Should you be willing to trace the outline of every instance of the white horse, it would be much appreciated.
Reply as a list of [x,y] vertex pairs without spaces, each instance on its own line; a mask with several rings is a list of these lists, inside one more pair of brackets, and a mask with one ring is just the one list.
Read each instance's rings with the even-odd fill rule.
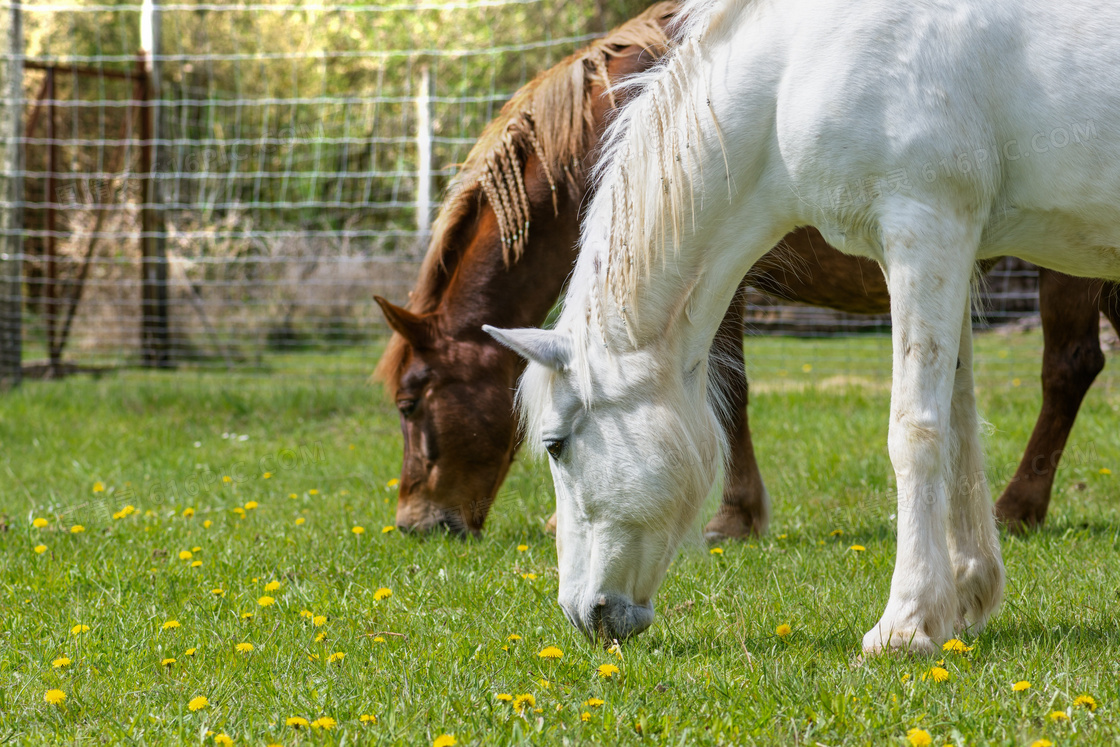
[[1009,254],[1071,274],[1120,280],[1120,4],[1082,0],[694,0],[686,5],[678,50],[637,83],[641,90],[610,131],[598,189],[588,209],[580,255],[556,330],[486,330],[530,360],[520,391],[528,438],[548,452],[556,490],[561,605],[571,621],[590,635],[622,639],[653,622],[652,598],[682,537],[718,476],[722,450],[707,374],[709,346],[738,283],[754,262],[795,226],[814,225],[840,250],[879,261],[888,281],[892,305],[893,375],[888,447],[898,483],[898,546],[889,599],[880,620],[863,638],[863,649],[933,650],[958,628],[978,629],[999,605],[1005,576],[983,468],[972,377],[970,285],[976,260]]

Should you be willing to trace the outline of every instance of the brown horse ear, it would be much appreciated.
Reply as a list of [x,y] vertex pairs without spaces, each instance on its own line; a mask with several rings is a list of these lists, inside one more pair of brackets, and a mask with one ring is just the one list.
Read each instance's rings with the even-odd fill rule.
[[374,296],[374,300],[378,303],[390,327],[405,338],[414,348],[421,348],[428,345],[432,337],[432,329],[428,317],[420,316],[408,310],[393,304],[380,296]]

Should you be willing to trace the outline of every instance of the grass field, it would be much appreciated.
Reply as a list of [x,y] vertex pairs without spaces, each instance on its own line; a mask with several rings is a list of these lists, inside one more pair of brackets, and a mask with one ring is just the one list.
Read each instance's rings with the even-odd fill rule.
[[[418,539],[390,530],[400,449],[395,413],[360,376],[312,376],[338,361],[299,358],[304,375],[245,376],[126,373],[27,385],[0,398],[0,743],[19,744],[301,744],[432,744],[445,734],[464,744],[925,744],[1000,744],[1114,744],[1120,737],[1120,573],[1120,446],[1117,427],[1120,394],[1110,373],[1088,397],[1059,476],[1048,526],[1028,538],[1002,537],[1009,584],[1003,609],[966,652],[859,660],[859,642],[886,602],[895,544],[885,439],[888,398],[883,340],[756,342],[752,425],[774,506],[771,534],[756,543],[727,543],[715,554],[695,540],[674,563],[658,597],[655,626],[614,653],[587,643],[568,625],[556,605],[555,547],[541,529],[551,510],[551,482],[544,464],[519,462],[502,491],[482,540]],[[1037,335],[980,337],[980,406],[992,426],[986,438],[993,490],[1001,489],[1025,443],[1038,407]],[[868,361],[871,373],[842,379],[843,361]],[[550,645],[563,652],[557,660],[538,656]],[[619,668],[609,679],[597,672],[606,663]]]

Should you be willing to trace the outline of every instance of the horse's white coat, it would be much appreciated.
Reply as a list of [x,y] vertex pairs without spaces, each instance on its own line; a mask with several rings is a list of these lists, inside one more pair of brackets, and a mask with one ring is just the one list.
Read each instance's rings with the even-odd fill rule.
[[[898,485],[898,550],[888,603],[877,625],[864,638],[863,647],[933,649],[961,626],[981,626],[1001,601],[1004,573],[983,470],[972,382],[968,287],[976,259],[1010,254],[1071,274],[1120,279],[1120,5],[1107,2],[1014,0],[700,0],[688,3],[679,49],[640,81],[641,89],[610,132],[598,189],[588,211],[579,260],[552,341],[514,330],[499,337],[532,359],[521,386],[529,440],[563,445],[550,461],[556,489],[561,605],[582,629],[621,637],[649,625],[652,598],[682,537],[716,478],[722,450],[706,376],[708,348],[741,276],[790,229],[813,224],[840,250],[877,259],[884,268],[892,300],[893,380],[888,446]],[[634,609],[604,618],[595,609],[610,598]]]

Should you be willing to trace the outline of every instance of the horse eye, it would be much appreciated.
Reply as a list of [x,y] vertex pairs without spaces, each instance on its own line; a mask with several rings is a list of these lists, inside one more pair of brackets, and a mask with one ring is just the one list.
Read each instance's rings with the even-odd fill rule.
[[403,400],[399,400],[396,404],[401,415],[407,417],[411,415],[415,410],[417,405],[417,400],[413,399],[407,399]]
[[566,445],[567,439],[549,439],[545,441],[545,446],[546,450],[553,459],[559,459],[563,452]]

